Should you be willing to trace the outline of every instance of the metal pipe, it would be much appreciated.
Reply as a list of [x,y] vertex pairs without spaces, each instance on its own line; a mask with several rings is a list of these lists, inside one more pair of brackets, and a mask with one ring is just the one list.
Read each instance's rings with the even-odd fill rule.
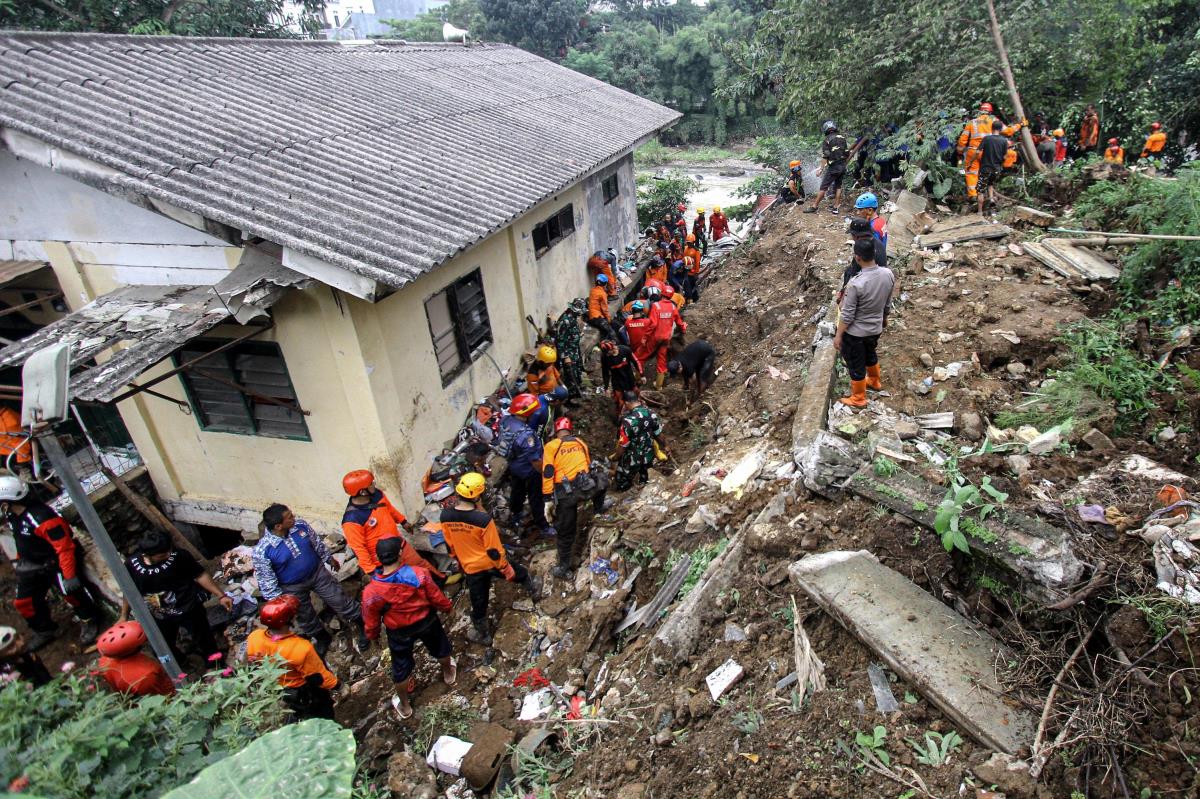
[[1066,233],[1104,238],[1109,239],[1126,238],[1150,240],[1185,241],[1200,241],[1200,236],[1173,235],[1159,234],[1109,233],[1101,231],[1092,231],[1058,228],[1048,228],[1049,232],[1060,233]]

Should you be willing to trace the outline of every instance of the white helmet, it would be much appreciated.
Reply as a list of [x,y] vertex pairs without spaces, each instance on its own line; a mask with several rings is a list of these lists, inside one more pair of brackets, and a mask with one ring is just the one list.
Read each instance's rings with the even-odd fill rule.
[[28,493],[28,485],[18,477],[10,475],[0,476],[0,501],[13,501],[23,499]]
[[0,652],[6,649],[10,646],[17,636],[17,632],[14,628],[6,626],[0,626]]

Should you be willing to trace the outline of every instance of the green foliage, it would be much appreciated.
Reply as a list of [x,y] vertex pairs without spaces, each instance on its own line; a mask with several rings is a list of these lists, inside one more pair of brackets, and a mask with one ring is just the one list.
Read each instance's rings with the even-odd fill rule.
[[554,784],[568,775],[573,765],[574,757],[567,746],[560,750],[553,750],[541,756],[514,746],[510,748],[506,759],[515,758],[517,766],[513,781],[495,793],[496,799],[555,799]]
[[463,707],[447,699],[441,702],[430,706],[422,711],[420,723],[413,735],[414,746],[422,753],[427,752],[437,738],[443,735],[465,738],[471,726],[481,718],[478,713],[469,707]]
[[166,793],[162,799],[224,799],[235,796],[251,799],[272,799],[281,795],[293,799],[348,799],[351,795],[355,766],[355,742],[352,732],[333,721],[324,719],[310,719],[271,732],[253,741],[239,752],[207,767],[189,783]]
[[546,57],[562,57],[570,45],[579,38],[581,24],[587,7],[585,0],[479,0],[480,9],[488,20],[487,33],[498,39]]
[[1000,505],[1007,501],[1008,495],[991,485],[990,478],[985,476],[978,487],[967,481],[959,474],[955,474],[945,496],[939,505],[934,519],[934,529],[939,535],[946,550],[950,551],[956,548],[964,552],[969,552],[970,548],[964,531],[986,543],[994,542],[997,537],[973,519],[964,519],[964,513],[978,508],[980,520],[984,519]]
[[883,725],[876,725],[870,733],[856,732],[855,743],[859,748],[862,755],[869,760],[869,756],[875,757],[886,766],[890,764],[890,756],[883,746],[888,732]]
[[730,150],[709,146],[681,148],[665,146],[656,140],[651,140],[634,151],[634,163],[640,167],[656,167],[672,163],[709,164],[734,158],[736,154]]
[[906,740],[917,754],[917,759],[920,764],[935,767],[939,767],[948,763],[950,756],[959,749],[963,741],[955,730],[944,734],[929,729],[924,736],[924,744],[907,737]]
[[1186,630],[1193,629],[1200,620],[1200,608],[1182,600],[1159,593],[1136,595],[1121,593],[1112,603],[1132,606],[1142,613],[1153,637],[1156,641],[1164,637],[1172,629],[1178,627]]
[[876,476],[883,478],[889,478],[896,474],[899,469],[898,465],[891,459],[883,455],[878,455],[874,460],[872,464],[873,471]]
[[0,5],[0,28],[8,28],[158,35],[169,34],[191,36],[289,38],[298,35],[287,27],[289,22],[297,22],[309,31],[318,29],[316,17],[325,6],[324,0],[301,0],[301,17],[297,21],[285,18],[283,0],[196,0],[189,2],[174,0],[65,0],[61,2],[32,2],[1,0]]
[[699,187],[695,180],[678,171],[674,171],[663,177],[637,176],[638,201],[637,206],[639,228],[644,229],[662,219],[663,215],[673,212],[679,203],[687,203],[687,198]]
[[[723,551],[727,543],[727,539],[722,538],[716,542],[702,546],[690,553],[692,560],[687,575],[682,584],[678,597],[680,600],[695,587],[711,562]],[[672,549],[668,556],[665,566],[665,572],[669,573],[675,565],[686,553]]]
[[62,799],[109,796],[131,799],[155,796],[194,777],[203,767],[227,757],[282,721],[281,690],[277,681],[280,669],[271,663],[261,663],[235,671],[232,676],[186,684],[173,697],[152,696],[133,701],[100,687],[92,677],[65,677],[32,691],[25,683],[13,683],[0,690],[0,779],[5,784],[24,774],[30,779],[30,791]]

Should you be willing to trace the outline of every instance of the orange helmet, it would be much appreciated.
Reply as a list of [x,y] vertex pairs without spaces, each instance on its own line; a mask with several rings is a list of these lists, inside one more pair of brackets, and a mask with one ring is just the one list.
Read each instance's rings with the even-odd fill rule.
[[993,105],[989,102],[980,102],[979,110],[989,113],[993,112]]
[[1151,124],[1150,128],[1155,131],[1160,130],[1162,126],[1160,122],[1156,121]]
[[570,418],[564,416],[556,420],[554,424],[554,431],[556,432],[565,430],[566,431],[573,431],[573,425]]
[[103,656],[120,658],[133,655],[148,641],[142,625],[135,621],[124,621],[116,624],[109,628],[101,635],[96,644],[98,652]]
[[265,626],[272,629],[284,628],[296,615],[300,606],[299,598],[291,594],[283,594],[267,602],[260,608],[260,619]]
[[512,401],[509,409],[512,414],[522,418],[527,417],[539,408],[540,404],[536,395],[529,393],[524,393],[516,396]]
[[[797,160],[791,160],[788,165],[789,169],[794,169],[797,167],[801,166],[801,161]],[[719,211],[719,207],[717,210]]]
[[694,234],[693,234],[688,233],[686,237],[686,241],[689,242],[695,242],[696,238]]
[[374,475],[368,470],[361,469],[348,472],[343,479],[343,488],[348,495],[354,496],[370,486],[374,483]]

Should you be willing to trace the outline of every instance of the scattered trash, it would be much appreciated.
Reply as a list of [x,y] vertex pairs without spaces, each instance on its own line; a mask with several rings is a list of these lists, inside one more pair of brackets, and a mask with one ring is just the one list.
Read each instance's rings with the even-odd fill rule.
[[992,330],[990,333],[1004,339],[1014,345],[1017,345],[1021,343],[1021,339],[1013,331],[1005,330]]
[[713,701],[716,701],[744,675],[744,669],[737,662],[730,658],[705,678],[706,683]]
[[1077,505],[1077,511],[1079,516],[1082,521],[1089,523],[1104,524],[1108,524],[1105,508],[1100,505],[1092,504],[1094,505]]
[[[1166,484],[1159,491],[1156,496],[1155,501],[1160,508],[1166,508],[1176,506],[1183,501],[1188,499],[1188,494],[1182,487],[1172,484]],[[1170,514],[1174,516],[1188,516],[1188,510],[1185,508],[1180,508]]]
[[916,440],[914,444],[918,451],[927,458],[930,462],[936,466],[940,466],[946,463],[948,457],[936,447],[928,442],[921,440]]
[[948,430],[954,427],[954,412],[943,412],[926,414],[916,417],[917,424],[923,429],[943,429]]
[[740,642],[748,640],[747,635],[744,629],[738,625],[732,622],[727,622],[724,629],[724,636],[723,640],[726,642]]
[[789,381],[792,378],[785,372],[780,370],[773,366],[769,365],[768,364],[767,369],[769,376],[773,379],[785,382]]
[[539,668],[531,668],[521,673],[513,680],[513,687],[525,687],[533,689],[538,689],[548,687],[552,684],[543,674]]
[[612,568],[611,562],[607,558],[597,557],[589,566],[589,571],[595,575],[603,576],[609,586],[615,585],[619,578],[618,572]]
[[534,720],[544,716],[555,706],[555,694],[549,686],[529,693],[524,697],[518,718],[522,721]]
[[426,760],[427,765],[438,770],[456,777],[460,776],[462,762],[471,748],[471,743],[449,735],[443,735],[436,740],[427,755]]
[[738,753],[744,758],[753,764],[757,764],[760,759],[760,755],[753,753]]
[[802,692],[807,692],[810,686],[813,693],[824,690],[826,684],[824,676],[824,664],[812,649],[811,643],[801,622],[795,597],[791,597],[793,616],[794,648],[797,682]]
[[899,711],[900,707],[892,692],[885,672],[882,665],[872,661],[868,666],[868,675],[875,698],[878,711],[885,714]]
[[944,344],[962,337],[966,334],[962,331],[951,334],[943,332],[938,332],[937,337],[940,343]]
[[741,498],[747,484],[761,472],[766,458],[765,450],[760,446],[753,449],[743,457],[721,482],[721,493],[733,493],[736,498]]

